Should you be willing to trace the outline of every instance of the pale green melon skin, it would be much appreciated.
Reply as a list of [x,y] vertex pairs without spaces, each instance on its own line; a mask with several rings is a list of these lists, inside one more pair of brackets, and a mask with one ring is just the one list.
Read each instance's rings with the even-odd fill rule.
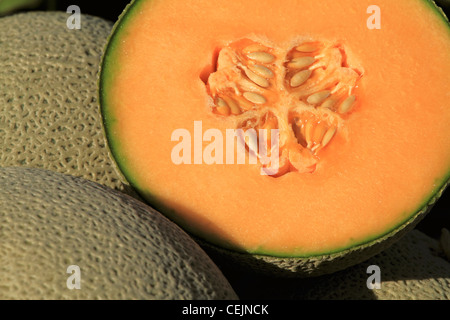
[[[388,248],[410,231],[423,219],[443,193],[450,182],[450,173],[437,183],[438,187],[415,213],[411,213],[410,218],[391,230],[387,230],[384,235],[375,239],[367,239],[366,243],[358,245],[336,252],[306,257],[278,257],[276,253],[258,254],[235,251],[218,245],[207,239],[198,238],[195,234],[190,234],[219,265],[227,265],[231,263],[250,271],[268,275],[274,275],[284,277],[297,277],[302,278],[319,276],[336,272],[360,263]],[[177,213],[163,204],[153,196],[151,190],[146,190],[145,186],[138,185],[133,179],[133,175],[128,172],[127,164],[121,160],[121,152],[119,143],[112,138],[110,126],[114,120],[108,109],[108,95],[107,90],[109,78],[114,76],[114,63],[108,54],[108,50],[114,51],[120,40],[120,33],[132,19],[134,14],[139,12],[139,6],[145,0],[132,0],[121,15],[115,24],[106,46],[100,68],[101,68],[99,84],[99,96],[106,135],[113,155],[118,166],[133,187],[139,192],[145,200],[161,212],[176,221]],[[433,10],[440,19],[450,27],[449,21],[442,10],[432,0],[421,0]]]
[[63,12],[30,12],[0,18],[0,167],[19,166],[41,168],[82,177],[138,197],[112,161],[103,130],[97,95],[97,77],[103,47],[112,28],[112,23],[103,19],[87,15],[81,15],[81,29],[70,30],[66,24],[70,14]]
[[[185,232],[162,215],[140,201],[120,192],[87,180],[46,170],[25,168],[0,168],[0,175],[0,293],[0,299],[108,299],[147,299],[170,300],[195,299],[238,299],[237,295],[221,272],[206,254]],[[69,290],[66,281],[71,275],[66,272],[69,265],[78,265],[81,271],[81,288]]]
[[[443,246],[450,244],[441,242],[429,237],[418,230],[414,230],[388,249],[360,264],[334,274],[316,278],[307,286],[299,286],[292,294],[292,299],[340,300],[450,300],[450,263],[443,250]],[[367,268],[372,265],[379,266],[380,272],[381,288],[372,290],[367,287],[367,280],[374,272],[367,272]],[[373,283],[372,278],[368,281]]]

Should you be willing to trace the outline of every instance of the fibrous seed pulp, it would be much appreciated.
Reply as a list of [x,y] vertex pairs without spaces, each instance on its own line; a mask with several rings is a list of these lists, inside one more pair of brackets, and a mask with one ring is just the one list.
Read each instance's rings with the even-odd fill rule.
[[[300,41],[285,48],[257,39],[240,39],[225,46],[220,50],[217,61],[217,69],[209,75],[206,85],[209,94],[214,102],[211,110],[219,116],[236,117],[237,127],[245,130],[253,129],[257,132],[261,129],[279,129],[279,141],[280,167],[277,177],[290,172],[314,172],[319,161],[320,150],[328,146],[339,132],[345,128],[345,121],[359,101],[353,92],[363,73],[358,69],[349,67],[344,48],[341,44],[324,41]],[[249,150],[255,151],[255,147],[246,141]]]

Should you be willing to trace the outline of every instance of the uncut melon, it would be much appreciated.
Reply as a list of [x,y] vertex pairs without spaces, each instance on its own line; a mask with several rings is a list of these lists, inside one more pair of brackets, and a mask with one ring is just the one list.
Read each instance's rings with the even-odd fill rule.
[[[450,260],[446,257],[442,247],[450,245],[449,240],[440,242],[428,236],[417,230],[414,230],[388,249],[361,264],[331,275],[315,278],[310,287],[296,290],[292,297],[298,299],[319,299],[323,300],[366,299],[389,300],[450,300]],[[371,290],[367,288],[367,280],[374,272],[367,272],[367,268],[372,265],[380,267],[380,289]]]
[[100,101],[107,138],[115,160],[126,178],[145,200],[189,232],[221,259],[235,261],[259,270],[297,276],[315,276],[340,270],[365,260],[391,245],[416,225],[426,214],[447,186],[450,174],[450,111],[448,107],[450,34],[448,20],[433,2],[425,0],[378,1],[375,7],[368,1],[259,0],[240,2],[224,1],[134,0],[126,9],[114,27],[101,64]]
[[[46,170],[30,168],[0,168],[0,267],[0,299],[158,299],[237,299],[236,294],[221,272],[198,245],[183,231],[169,220],[140,201],[122,193],[90,181]],[[77,282],[71,276],[76,274],[68,266],[79,266],[80,289],[71,287]]]
[[19,166],[41,168],[83,177],[122,191],[135,194],[115,166],[110,157],[103,131],[97,96],[97,75],[103,47],[112,27],[112,23],[103,19],[87,15],[81,15],[81,29],[69,29],[66,24],[70,14],[63,12],[30,12],[0,18],[0,138],[1,144],[0,167]]
[[[431,237],[418,230],[413,230],[386,250],[357,265],[332,274],[309,278],[298,279],[263,276],[235,270],[229,265],[218,265],[229,281],[234,284],[242,299],[326,300],[450,300],[450,258],[444,251],[450,247],[449,232],[444,229],[440,240]],[[372,266],[379,267],[379,276],[380,289],[369,289],[366,283],[375,284],[373,269],[367,269]]]

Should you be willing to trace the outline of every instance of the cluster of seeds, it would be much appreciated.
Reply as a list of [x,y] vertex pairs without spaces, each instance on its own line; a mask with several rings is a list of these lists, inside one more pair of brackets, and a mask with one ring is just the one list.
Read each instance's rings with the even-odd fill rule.
[[356,96],[350,93],[356,85],[356,81],[360,78],[360,73],[353,69],[342,66],[345,62],[341,48],[334,46],[326,46],[316,43],[303,43],[290,50],[287,55],[287,60],[284,64],[286,71],[286,75],[285,86],[289,88],[289,92],[297,96],[303,102],[311,106],[325,108],[329,109],[340,114],[345,114],[351,111],[355,104],[356,100]]
[[300,116],[296,116],[292,123],[292,127],[295,135],[299,144],[315,153],[322,148],[327,146],[334,136],[337,130],[337,126],[335,123],[331,123],[312,114],[304,114]]
[[291,171],[310,172],[315,170],[320,150],[328,146],[342,128],[346,118],[358,103],[356,95],[352,92],[361,76],[361,72],[347,66],[345,51],[340,45],[317,41],[301,41],[285,49],[266,42],[247,39],[243,39],[226,45],[219,53],[216,71],[209,76],[207,83],[208,91],[214,102],[211,110],[219,116],[236,116],[237,126],[244,129],[279,129],[281,135],[279,142],[281,161],[284,165],[280,175]]

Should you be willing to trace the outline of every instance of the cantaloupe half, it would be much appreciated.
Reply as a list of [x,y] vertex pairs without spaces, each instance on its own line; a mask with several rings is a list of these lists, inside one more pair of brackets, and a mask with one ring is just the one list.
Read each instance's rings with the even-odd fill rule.
[[[314,273],[322,260],[328,271],[356,263],[379,251],[415,225],[444,190],[450,175],[450,32],[448,20],[432,2],[423,0],[380,0],[375,7],[371,1],[352,0],[330,1],[298,0],[275,1],[271,0],[223,1],[137,0],[131,3],[117,22],[105,52],[101,70],[100,97],[106,133],[115,159],[128,180],[149,202],[194,235],[226,251],[246,253],[270,261],[281,261],[281,268]],[[265,132],[273,148],[267,151],[255,142],[264,141]],[[226,150],[228,134],[236,133],[234,148]],[[342,264],[332,268],[333,260],[340,260]]]

